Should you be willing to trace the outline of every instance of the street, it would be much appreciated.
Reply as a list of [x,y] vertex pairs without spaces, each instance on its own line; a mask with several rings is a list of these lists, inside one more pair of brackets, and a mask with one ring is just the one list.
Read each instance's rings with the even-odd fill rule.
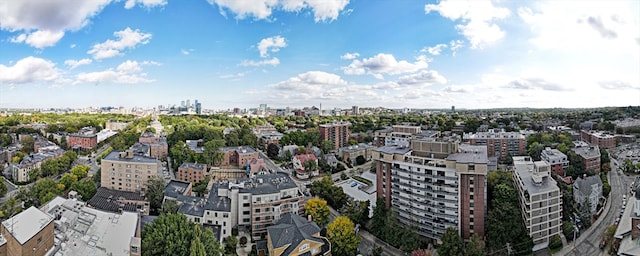
[[614,223],[615,219],[619,217],[622,205],[623,195],[630,196],[630,185],[634,178],[621,173],[617,169],[618,164],[615,158],[611,158],[611,170],[608,174],[609,182],[611,186],[611,190],[609,197],[602,214],[590,228],[586,230],[577,238],[575,242],[567,245],[557,255],[586,256],[607,255],[605,251],[598,248],[601,236],[607,228]]

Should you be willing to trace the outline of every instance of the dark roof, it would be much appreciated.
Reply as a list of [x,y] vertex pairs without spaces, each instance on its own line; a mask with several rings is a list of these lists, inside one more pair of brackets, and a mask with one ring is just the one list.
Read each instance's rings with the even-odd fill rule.
[[144,201],[144,199],[139,193],[114,190],[107,189],[102,187],[98,188],[96,194],[86,203],[89,205],[97,209],[112,212],[117,212],[121,209],[125,211],[136,212],[138,211],[138,207],[136,204],[132,204],[128,203],[124,204],[119,203],[118,200]]
[[145,226],[151,224],[154,220],[158,218],[160,216],[146,215],[142,215],[141,218],[141,225],[143,230]]
[[[574,181],[573,185],[573,189],[577,192],[581,193],[582,195],[587,196],[591,195],[592,191],[592,186],[596,184],[600,187],[602,187],[602,181],[599,175],[592,175],[594,176],[589,176],[584,178],[580,177],[579,177],[575,180]],[[577,203],[581,203],[583,202],[579,202]]]
[[320,243],[324,243],[322,238],[312,236],[321,231],[317,224],[293,213],[286,213],[281,219],[277,221],[275,225],[267,227],[267,230],[271,238],[272,248],[278,248],[289,245],[283,252],[282,255],[290,255],[299,244],[305,240],[315,241]]
[[293,181],[288,174],[280,172],[273,174],[265,174],[257,175],[253,178],[241,178],[237,179],[237,183],[244,183],[244,188],[240,188],[240,193],[250,193],[255,195],[279,193],[281,190],[286,189],[296,188],[297,186]]
[[164,191],[164,195],[167,197],[173,198],[177,198],[182,195],[184,195],[185,191],[189,188],[190,183],[176,180],[172,180],[165,186]]
[[[178,211],[179,212],[187,215],[196,216],[203,216],[205,210],[213,211],[226,212],[231,212],[231,199],[228,197],[222,197],[218,196],[218,185],[216,184],[212,186],[212,187],[208,198],[196,197],[194,196],[176,195],[176,199],[180,205]],[[168,186],[165,189],[165,195],[172,192],[166,190],[168,189],[173,189]]]
[[146,155],[149,151],[149,145],[147,144],[136,142],[131,147],[131,148],[136,155],[142,155],[142,156]]

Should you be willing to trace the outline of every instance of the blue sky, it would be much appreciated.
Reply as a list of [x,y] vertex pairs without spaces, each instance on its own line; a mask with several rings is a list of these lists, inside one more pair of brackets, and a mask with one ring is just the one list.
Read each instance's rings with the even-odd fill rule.
[[0,1],[0,107],[94,107],[107,106],[148,107],[177,104],[186,99],[199,100],[207,109],[249,108],[264,104],[274,107],[302,107],[322,104],[324,108],[359,106],[363,107],[416,108],[449,108],[550,107],[591,107],[640,105],[640,1],[505,1],[475,0],[471,1],[293,0],[193,0],[187,1],[165,0],[53,0]]

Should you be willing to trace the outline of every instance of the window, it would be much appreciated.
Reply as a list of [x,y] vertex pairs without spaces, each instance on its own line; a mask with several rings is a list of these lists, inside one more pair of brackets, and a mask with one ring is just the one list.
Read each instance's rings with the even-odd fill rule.
[[228,213],[223,213],[223,218],[228,218]]
[[470,195],[470,200],[473,200],[474,199],[474,195]]
[[37,243],[40,244],[42,241],[42,237],[40,237],[37,239]]
[[199,223],[200,221],[200,220],[197,216],[195,219],[194,217],[194,222]]
[[475,165],[468,165],[468,170],[475,170]]
[[256,213],[260,213],[262,211],[258,208],[256,208],[255,211]]
[[134,246],[132,246],[131,249],[131,253],[136,254],[138,253],[138,247]]
[[259,217],[257,217],[256,216],[255,221],[259,221],[262,219]]
[[243,215],[249,215],[250,213],[250,211],[243,211]]
[[300,252],[307,250],[311,247],[310,246],[307,242],[307,244],[302,244],[304,245],[300,246],[299,251]]
[[244,217],[243,222],[250,222],[250,219],[249,218],[245,218]]

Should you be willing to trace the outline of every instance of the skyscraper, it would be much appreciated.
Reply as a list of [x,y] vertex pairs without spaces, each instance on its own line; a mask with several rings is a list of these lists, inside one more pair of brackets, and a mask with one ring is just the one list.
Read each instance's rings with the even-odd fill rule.
[[336,122],[325,124],[319,125],[320,137],[321,141],[332,141],[335,145],[334,150],[348,145],[349,136],[350,136],[349,128],[352,124],[349,122],[338,121],[340,122]]

